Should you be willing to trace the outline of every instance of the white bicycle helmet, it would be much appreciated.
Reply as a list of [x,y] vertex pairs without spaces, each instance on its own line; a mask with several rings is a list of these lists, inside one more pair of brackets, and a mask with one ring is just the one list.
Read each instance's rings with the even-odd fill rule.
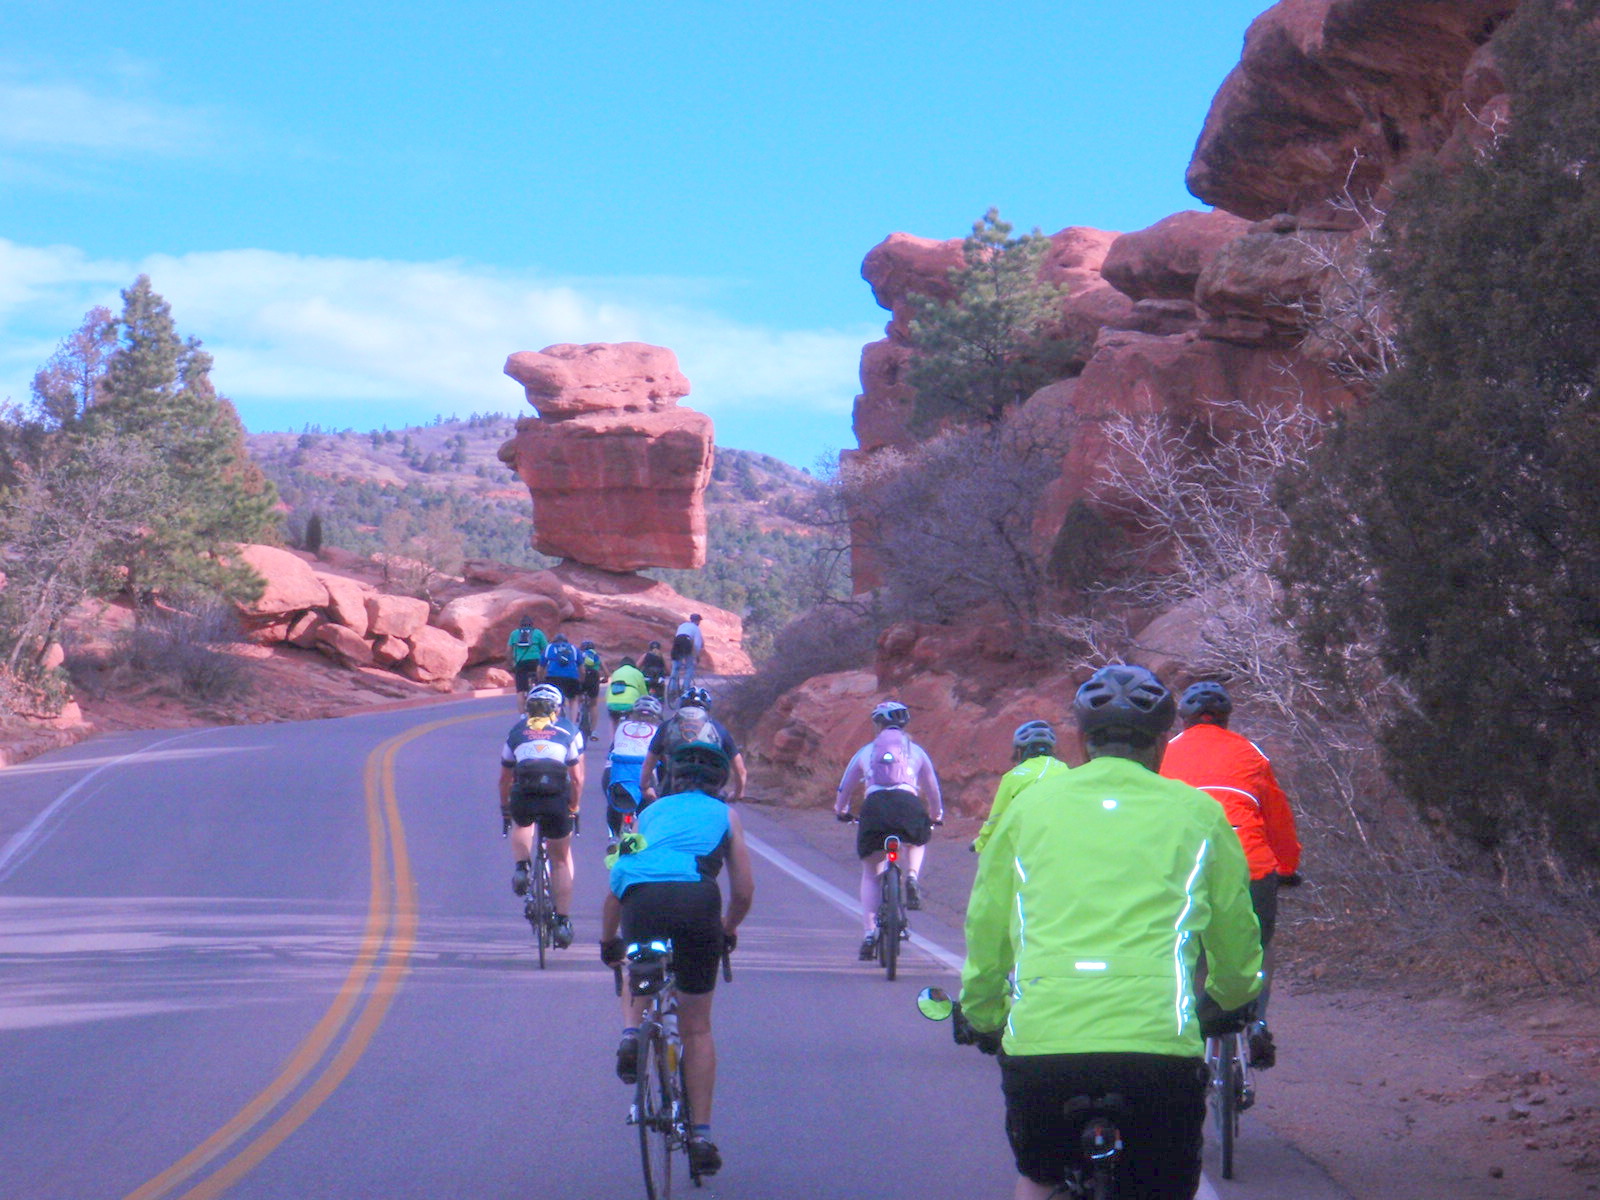
[[888,700],[877,705],[871,712],[871,720],[881,728],[904,728],[910,720],[910,710],[904,704],[894,700]]
[[565,700],[559,689],[549,684],[541,684],[534,687],[528,692],[525,703],[526,712],[531,716],[551,715],[560,711]]

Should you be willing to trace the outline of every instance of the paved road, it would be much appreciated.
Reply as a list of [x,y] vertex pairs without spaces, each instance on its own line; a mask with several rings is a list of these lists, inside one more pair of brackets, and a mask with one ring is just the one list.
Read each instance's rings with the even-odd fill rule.
[[[603,885],[601,800],[591,785],[578,854],[577,944],[540,973],[509,882],[509,851],[497,835],[495,746],[515,715],[508,700],[496,699],[332,721],[104,737],[0,774],[0,1192],[29,1200],[202,1200],[206,1197],[622,1197],[641,1194],[625,1089],[609,1071],[618,1022],[610,978],[594,953]],[[923,919],[896,985],[854,960],[856,921],[836,904],[854,875],[751,809],[746,822],[757,844],[757,903],[735,958],[736,979],[717,996],[721,1073],[715,1131],[728,1165],[699,1195],[775,1200],[791,1197],[1008,1197],[1011,1178],[994,1067],[915,1015],[910,998],[922,982],[949,983],[960,932]],[[1251,1128],[1240,1156],[1276,1196],[1337,1197],[1294,1152]],[[1223,1196],[1266,1194],[1243,1183]]]

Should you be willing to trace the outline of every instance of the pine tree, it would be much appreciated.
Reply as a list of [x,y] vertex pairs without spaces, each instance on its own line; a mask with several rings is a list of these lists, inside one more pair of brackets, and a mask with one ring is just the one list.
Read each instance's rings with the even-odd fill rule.
[[117,323],[118,341],[84,425],[88,435],[138,441],[148,447],[171,481],[172,504],[150,514],[145,535],[129,546],[126,561],[129,588],[142,603],[162,590],[200,587],[243,599],[261,585],[246,568],[228,565],[224,558],[232,544],[274,538],[277,525],[275,492],[246,452],[243,428],[231,403],[217,394],[210,378],[212,360],[196,339],[180,340],[167,303],[152,290],[148,277],[142,275],[123,293],[124,309]]
[[949,301],[926,296],[913,296],[915,313],[911,325],[914,352],[906,377],[914,393],[913,424],[920,432],[931,432],[944,422],[996,424],[1006,412],[1045,385],[1065,377],[1080,347],[1060,331],[1061,306],[1067,290],[1039,277],[1051,243],[1038,229],[1019,238],[992,207],[974,226],[963,246],[964,264],[949,273],[955,294]]
[[1528,0],[1495,41],[1511,89],[1513,122],[1496,146],[1461,166],[1420,170],[1392,209],[1380,271],[1398,300],[1401,365],[1384,380],[1371,404],[1327,444],[1323,480],[1296,499],[1301,537],[1290,564],[1298,602],[1318,638],[1376,627],[1383,664],[1407,686],[1415,703],[1395,715],[1384,739],[1391,772],[1422,810],[1488,847],[1503,848],[1526,838],[1591,871],[1600,854],[1600,554],[1600,170],[1595,161],[1600,139],[1600,0]]

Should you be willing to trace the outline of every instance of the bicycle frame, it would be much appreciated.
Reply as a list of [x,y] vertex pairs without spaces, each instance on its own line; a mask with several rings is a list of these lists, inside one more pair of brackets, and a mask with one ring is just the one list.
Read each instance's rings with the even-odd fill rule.
[[[677,1025],[677,998],[670,939],[630,944],[624,951],[629,994],[649,996],[639,1027],[639,1073],[627,1123],[639,1128],[642,1167],[649,1200],[666,1200],[671,1194],[672,1157],[676,1152],[685,1156],[693,1126],[683,1069],[683,1048]],[[690,1167],[691,1178],[698,1186],[699,1178]]]
[[534,856],[530,871],[529,888],[524,904],[524,916],[532,926],[538,950],[538,961],[541,969],[545,968],[547,950],[552,945],[555,919],[553,895],[551,887],[549,861],[543,834],[536,831]]

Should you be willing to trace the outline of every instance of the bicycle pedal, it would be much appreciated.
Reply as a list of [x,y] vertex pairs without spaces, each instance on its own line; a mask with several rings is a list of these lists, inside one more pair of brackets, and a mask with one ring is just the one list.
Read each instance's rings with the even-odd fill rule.
[[626,1123],[631,1126],[637,1126],[640,1122],[638,1108],[636,1104],[630,1105]]

